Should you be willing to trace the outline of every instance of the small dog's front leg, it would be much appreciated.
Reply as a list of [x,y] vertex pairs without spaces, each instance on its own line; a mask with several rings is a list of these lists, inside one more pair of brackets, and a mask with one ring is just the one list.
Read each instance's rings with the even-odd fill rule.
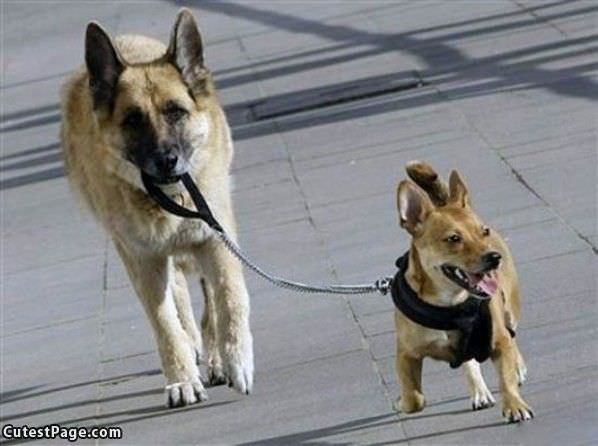
[[217,341],[219,346],[223,369],[230,386],[234,388],[241,393],[248,394],[252,391],[254,370],[253,347],[253,340],[249,325],[249,297],[239,261],[233,257],[219,240],[212,239],[205,242],[198,253],[198,260],[201,264],[205,279],[214,293],[216,316]]
[[476,361],[472,359],[472,360],[466,362],[462,365],[468,385],[470,391],[472,408],[474,410],[484,409],[492,406],[495,404],[495,400],[492,394],[488,388],[481,372],[480,364]]
[[528,420],[534,417],[533,410],[521,396],[519,392],[518,363],[518,351],[513,339],[507,333],[500,335],[496,342],[497,347],[493,354],[493,359],[498,372],[501,392],[503,400],[503,415],[507,422],[518,422]]
[[399,347],[397,347],[396,366],[397,372],[401,387],[401,396],[397,403],[400,410],[406,413],[412,413],[422,411],[425,405],[425,399],[422,390],[421,382],[423,359],[413,357],[400,351]]

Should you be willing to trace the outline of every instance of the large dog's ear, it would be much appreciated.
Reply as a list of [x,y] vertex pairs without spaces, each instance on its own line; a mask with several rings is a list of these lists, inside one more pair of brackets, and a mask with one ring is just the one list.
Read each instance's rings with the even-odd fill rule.
[[397,194],[397,205],[401,226],[407,230],[412,235],[418,235],[421,231],[423,222],[427,216],[433,209],[433,205],[427,196],[421,193],[415,184],[408,180],[404,180],[399,183]]
[[203,46],[201,34],[197,24],[190,10],[183,8],[177,15],[171,35],[169,46],[167,51],[167,55],[170,60],[180,71],[183,79],[187,86],[194,92],[202,89],[205,85],[206,70],[204,64],[204,59]]
[[440,207],[446,205],[449,199],[449,191],[445,182],[441,179],[437,173],[429,164],[419,161],[411,161],[406,164],[406,171],[409,177],[420,187],[427,193],[433,204]]
[[114,104],[117,83],[120,75],[124,69],[124,66],[117,51],[108,35],[100,25],[94,22],[90,22],[87,27],[85,41],[85,60],[89,76],[89,84],[93,99],[93,105],[96,110],[106,107],[111,111]]
[[449,180],[450,196],[450,202],[458,206],[466,208],[470,206],[470,201],[468,188],[464,180],[456,170],[452,170],[450,176]]

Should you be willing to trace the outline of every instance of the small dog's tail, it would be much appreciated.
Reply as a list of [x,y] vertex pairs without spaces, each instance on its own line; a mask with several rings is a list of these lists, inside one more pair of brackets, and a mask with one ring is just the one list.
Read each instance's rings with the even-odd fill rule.
[[439,176],[430,165],[420,161],[411,161],[406,164],[406,171],[410,179],[412,180],[427,193],[433,203],[437,206],[442,206],[446,205],[449,199],[449,190],[447,185]]

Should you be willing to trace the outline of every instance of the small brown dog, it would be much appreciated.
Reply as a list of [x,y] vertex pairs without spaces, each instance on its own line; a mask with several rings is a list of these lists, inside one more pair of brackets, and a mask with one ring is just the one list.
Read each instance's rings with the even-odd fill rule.
[[482,376],[479,363],[490,357],[497,368],[503,400],[503,414],[507,421],[515,422],[532,419],[533,411],[520,395],[518,386],[525,380],[526,366],[513,336],[520,316],[520,297],[517,275],[509,249],[501,236],[484,224],[471,208],[467,186],[458,172],[452,171],[448,187],[430,166],[421,162],[411,162],[405,167],[411,180],[400,181],[397,193],[397,203],[401,226],[412,236],[411,249],[396,263],[400,270],[392,284],[393,298],[397,307],[395,322],[397,333],[397,349],[396,366],[402,392],[398,407],[406,413],[421,411],[425,404],[421,381],[423,358],[428,357],[449,362],[452,367],[463,366],[471,395],[473,410],[491,407],[495,401]]

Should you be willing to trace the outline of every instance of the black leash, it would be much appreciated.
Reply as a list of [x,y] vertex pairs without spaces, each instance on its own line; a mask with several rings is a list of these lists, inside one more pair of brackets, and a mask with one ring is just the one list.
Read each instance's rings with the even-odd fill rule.
[[383,278],[376,281],[372,284],[346,285],[310,285],[281,278],[268,273],[252,262],[226,233],[212,213],[205,199],[189,174],[182,175],[181,179],[191,198],[197,210],[188,209],[173,201],[154,181],[152,177],[142,172],[141,176],[143,184],[149,196],[153,199],[165,210],[175,215],[185,218],[201,219],[213,230],[225,245],[240,261],[257,274],[274,285],[296,291],[311,293],[346,294],[362,294],[378,292],[386,296],[391,284],[391,278]]

